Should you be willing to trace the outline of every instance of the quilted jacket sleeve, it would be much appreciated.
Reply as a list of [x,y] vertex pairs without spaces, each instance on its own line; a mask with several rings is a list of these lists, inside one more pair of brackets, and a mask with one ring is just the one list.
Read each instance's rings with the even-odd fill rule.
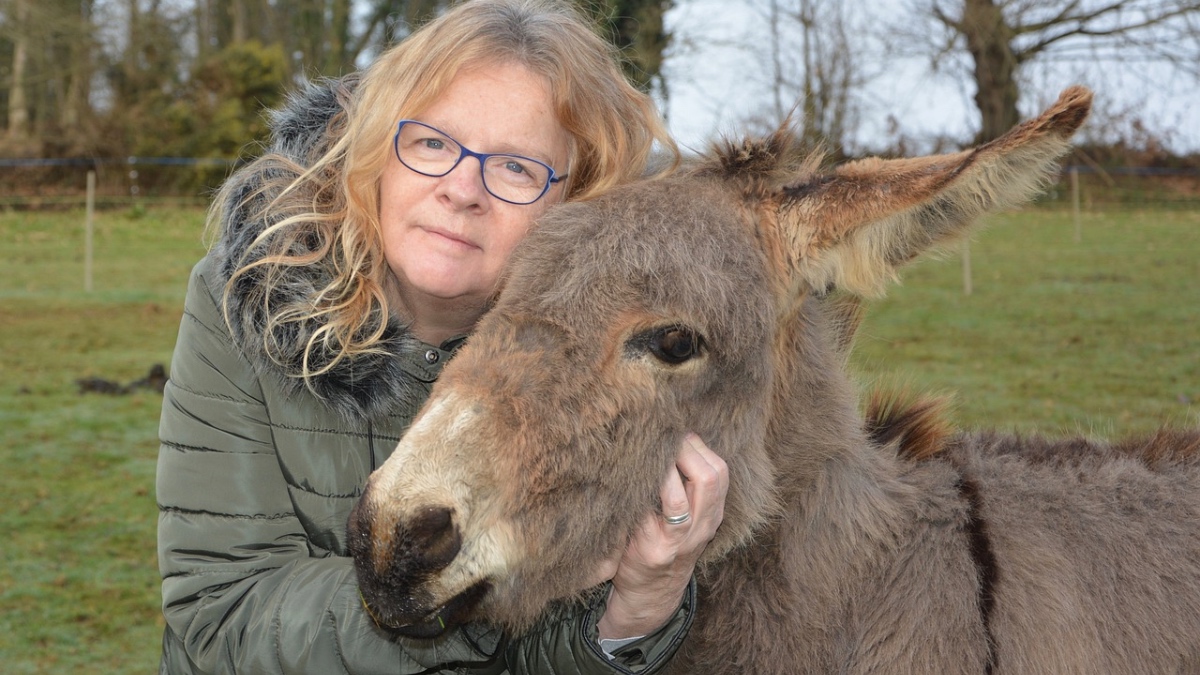
[[[662,671],[678,649],[692,622],[695,605],[695,579],[688,586],[683,604],[668,623],[655,632],[614,651],[611,658],[604,654],[598,643],[599,633],[597,623],[605,608],[603,600],[607,593],[590,606],[575,605],[548,612],[530,634],[512,642],[507,651],[507,662],[512,673],[580,673],[586,675],[608,675],[614,673],[648,675]],[[561,664],[573,664],[569,669]]]
[[259,383],[231,340],[204,277],[203,261],[191,279],[161,417],[157,493],[160,511],[158,548],[166,629],[162,670],[172,673],[397,673],[449,672],[458,667],[502,672],[502,659],[490,658],[501,640],[495,631],[470,635],[458,630],[438,640],[407,644],[387,640],[373,627],[360,602],[351,559],[339,557],[311,557],[305,534],[291,504],[278,461]]

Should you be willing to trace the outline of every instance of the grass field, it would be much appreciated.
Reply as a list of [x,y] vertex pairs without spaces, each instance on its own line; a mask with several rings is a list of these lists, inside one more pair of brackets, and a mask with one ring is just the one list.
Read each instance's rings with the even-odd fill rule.
[[[5,673],[146,673],[155,671],[161,630],[155,550],[154,470],[159,396],[149,392],[117,397],[77,393],[76,378],[95,376],[126,382],[143,376],[153,363],[169,364],[189,266],[202,254],[200,210],[108,211],[97,218],[94,292],[83,293],[83,216],[80,212],[0,214],[0,408],[4,539],[0,583],[0,659]],[[941,262],[921,262],[904,273],[904,284],[871,306],[857,344],[854,366],[865,383],[903,384],[956,396],[955,420],[966,426],[991,425],[1031,432],[1115,435],[1151,430],[1164,423],[1200,425],[1200,211],[1146,211],[1084,214],[1082,243],[1074,243],[1070,212],[1037,209],[992,218],[992,227],[971,243],[974,294],[965,297],[957,249]]]
[[1165,424],[1200,425],[1200,211],[1139,211],[1084,214],[1079,244],[1069,211],[1035,209],[991,218],[990,227],[969,243],[972,293],[965,296],[960,249],[953,249],[943,261],[920,261],[904,272],[903,283],[870,307],[856,344],[854,363],[864,381],[906,386],[954,396],[956,419],[963,426],[990,426],[1025,432],[1111,436],[1150,431]]
[[190,265],[201,256],[202,211],[152,211],[136,218],[131,211],[103,213],[96,217],[94,291],[84,294],[83,213],[14,213],[0,216],[0,260],[0,418],[4,472],[0,476],[5,501],[0,528],[5,532],[0,579],[0,669],[7,673],[156,673],[161,631],[157,579],[154,482],[159,394],[146,392],[125,396],[79,395],[75,379],[96,376],[126,382],[142,377],[153,363],[169,364]]

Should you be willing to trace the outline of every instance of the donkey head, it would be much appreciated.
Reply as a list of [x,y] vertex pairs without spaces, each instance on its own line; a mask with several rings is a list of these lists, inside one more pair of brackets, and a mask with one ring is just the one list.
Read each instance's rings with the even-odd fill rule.
[[[719,149],[709,160],[674,177],[627,186],[601,199],[553,208],[515,252],[503,291],[459,355],[448,365],[427,404],[388,461],[373,475],[351,518],[349,539],[365,601],[378,622],[413,636],[434,636],[450,624],[481,617],[520,631],[553,600],[574,596],[587,586],[597,564],[621,548],[641,518],[657,508],[658,488],[688,430],[697,432],[730,466],[725,520],[704,556],[710,562],[749,540],[779,510],[780,484],[802,482],[795,465],[780,467],[780,411],[787,409],[790,444],[815,446],[857,431],[853,396],[842,372],[821,297],[836,287],[857,295],[877,295],[906,261],[963,232],[980,214],[1028,201],[1046,181],[1090,108],[1091,93],[1072,87],[1048,111],[992,143],[959,154],[916,159],[856,161],[822,174],[813,160],[799,160],[786,133]],[[805,396],[803,405],[780,403]]]

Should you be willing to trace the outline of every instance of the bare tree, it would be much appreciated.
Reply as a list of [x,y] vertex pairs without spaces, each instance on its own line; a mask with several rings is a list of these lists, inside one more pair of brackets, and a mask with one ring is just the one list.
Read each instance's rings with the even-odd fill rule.
[[89,130],[81,128],[88,119],[90,111],[89,102],[96,50],[95,43],[95,27],[92,21],[93,0],[80,0],[73,3],[67,3],[68,7],[64,14],[73,9],[74,20],[68,20],[58,50],[58,58],[65,71],[61,108],[58,112],[60,127],[70,136],[79,137],[87,134]]
[[769,31],[768,47],[770,51],[771,75],[772,119],[758,120],[768,126],[776,126],[790,113],[804,141],[811,147],[824,144],[837,154],[844,154],[854,125],[856,113],[855,95],[868,79],[861,57],[863,45],[855,44],[855,33],[861,34],[861,28],[855,26],[845,4],[836,0],[769,0],[765,10]]
[[989,140],[1002,134],[1019,120],[1017,104],[1020,97],[1019,74],[1022,67],[1034,61],[1091,59],[1101,61],[1114,59],[1163,62],[1200,79],[1200,0],[911,0],[910,16],[925,16],[941,29],[941,44],[935,47],[934,64],[944,64],[947,56],[964,50],[969,57],[971,74],[976,85],[975,102],[982,119],[977,141]]
[[9,150],[27,152],[37,147],[39,138],[51,140],[56,147],[70,147],[84,132],[78,127],[88,116],[88,98],[93,74],[94,28],[91,22],[92,0],[13,0],[0,5],[0,44],[11,45],[11,53],[0,56],[0,81],[4,81],[7,98],[7,136]]

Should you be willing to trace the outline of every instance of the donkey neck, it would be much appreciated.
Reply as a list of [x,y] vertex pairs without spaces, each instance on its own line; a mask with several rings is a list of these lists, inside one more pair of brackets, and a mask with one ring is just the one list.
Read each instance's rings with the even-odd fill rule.
[[838,345],[844,340],[832,325],[826,308],[820,298],[811,298],[796,309],[794,316],[780,321],[772,356],[775,366],[765,442],[777,477],[787,477],[789,483],[776,485],[781,503],[799,506],[801,495],[809,493],[820,475],[832,467],[856,457],[869,466],[871,459],[864,451],[868,444],[862,416],[858,409],[857,394],[845,370],[845,355]]
[[757,533],[751,542],[706,567],[699,577],[699,613],[672,673],[706,672],[715,675],[753,672],[759,675],[838,672],[839,645],[859,608],[851,604],[865,580],[874,578],[873,571],[887,560],[895,536],[888,523],[906,518],[905,500],[891,488],[897,484],[885,471],[856,457],[838,456],[827,459],[825,468],[809,482],[808,492],[799,498],[794,490],[781,515]]
[[700,577],[700,601],[712,611],[700,611],[676,673],[686,672],[693,664],[722,664],[730,672],[829,672],[837,669],[830,648],[851,609],[848,603],[850,592],[891,547],[898,522],[911,516],[914,491],[906,485],[897,462],[869,444],[850,382],[818,309],[804,312],[778,343],[778,366],[766,443],[774,464],[780,512],[746,544],[706,567]]
[[786,329],[781,342],[794,358],[780,358],[766,442],[778,477],[788,477],[788,482],[777,482],[776,488],[782,517],[774,531],[765,533],[771,545],[781,547],[802,542],[807,557],[813,555],[812,540],[832,532],[831,555],[838,561],[855,560],[846,546],[876,547],[890,538],[898,519],[910,517],[913,500],[918,497],[895,454],[882,451],[869,440],[855,390],[845,369],[845,355],[837,346],[842,340],[830,327],[824,306],[814,299]]

